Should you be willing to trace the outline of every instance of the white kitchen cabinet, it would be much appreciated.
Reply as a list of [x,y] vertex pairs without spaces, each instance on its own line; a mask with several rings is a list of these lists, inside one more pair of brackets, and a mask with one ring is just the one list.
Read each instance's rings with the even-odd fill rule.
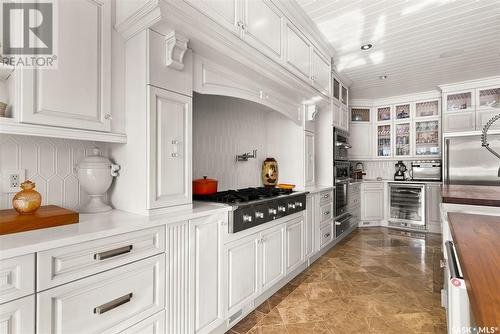
[[333,239],[333,220],[321,225],[320,232],[320,248],[322,248],[328,245]]
[[295,269],[303,262],[304,258],[304,218],[300,217],[291,221],[287,223],[286,228],[286,259],[287,273],[291,272]]
[[305,130],[305,146],[304,144],[305,150],[305,182],[306,186],[313,185],[315,182],[315,142],[314,133]]
[[224,288],[225,283],[224,272],[224,266],[223,239],[228,227],[228,214],[219,214],[211,216],[198,218],[190,221],[189,225],[191,244],[190,242],[191,271],[194,278],[192,294],[194,311],[194,333],[198,334],[205,333],[209,333],[223,323],[225,319]]
[[360,123],[356,123],[352,122],[350,128],[350,143],[352,147],[349,152],[350,160],[372,158],[374,150],[373,137],[373,126],[370,124]]
[[[498,85],[483,87],[476,89],[476,130],[482,130],[488,121],[500,113],[500,83],[496,84]],[[500,129],[500,122],[497,121],[489,128],[494,129]]]
[[[500,114],[500,109],[496,108],[492,108],[490,109],[482,108],[484,109],[477,110],[476,115],[476,123],[475,121],[476,130],[482,131],[482,130],[489,120],[490,120],[497,115]],[[489,128],[497,130],[500,129],[500,122],[497,121]]]
[[13,108],[15,116],[19,122],[79,129],[103,131],[110,131],[111,127],[111,21],[111,1],[97,1],[75,0],[58,2],[57,10],[58,24],[56,56],[58,60],[56,68],[28,70],[23,70],[18,79],[22,88],[21,96],[16,97]]
[[124,331],[120,332],[120,334],[165,334],[165,311],[161,311],[150,317],[136,324],[129,328]]
[[26,297],[14,300],[8,303],[0,304],[0,334],[35,334],[35,295],[31,295]]
[[441,184],[435,184],[427,183],[425,192],[426,198],[426,205],[428,230],[435,233],[441,233],[441,221],[440,208],[442,199],[441,192]]
[[148,196],[148,209],[160,208],[191,203],[192,197],[191,174],[192,130],[192,101],[191,97],[154,87],[149,87],[150,114],[149,121],[149,155],[151,160],[149,164],[148,183],[149,187]]
[[37,293],[37,334],[51,333],[117,333],[144,319],[157,313],[165,308],[165,255],[161,254],[89,277]]
[[271,287],[286,275],[285,266],[285,228],[282,224],[277,226],[266,230],[262,232],[260,241],[261,245],[262,262],[261,269],[262,276],[261,285],[261,291],[264,291]]
[[379,183],[372,182],[368,183],[363,183],[361,189],[361,221],[377,222],[384,219],[384,183]]
[[314,242],[315,238],[315,229],[319,227],[319,223],[316,225],[315,221],[317,214],[315,211],[316,206],[316,202],[318,202],[318,197],[313,194],[308,194],[306,200],[306,213],[304,225],[304,237],[305,257],[308,258],[313,254],[315,250],[315,246]]
[[227,283],[226,281],[228,317],[238,311],[247,304],[253,301],[259,294],[259,286],[258,282],[259,266],[258,254],[260,239],[260,234],[256,234],[237,240],[225,245],[225,260],[227,264]]
[[330,79],[331,69],[330,65],[331,63],[329,59],[323,55],[320,51],[313,47],[312,52],[312,75],[311,77],[313,85],[320,91],[326,95],[330,95]]
[[300,75],[304,79],[309,80],[311,68],[311,60],[310,43],[306,37],[290,22],[286,22],[286,62],[294,72]]
[[269,0],[242,0],[242,20],[238,23],[242,29],[242,35],[244,40],[258,50],[266,54],[268,54],[276,58],[281,59],[283,50],[283,23],[284,17],[280,10]]
[[458,132],[469,131],[474,131],[476,126],[475,113],[473,112],[461,112],[459,113],[447,113],[443,114],[443,129],[444,133]]
[[240,17],[241,7],[241,0],[231,0],[227,1],[217,0],[186,0],[189,4],[195,7],[202,12],[227,29],[238,35],[240,34],[240,25],[237,24]]
[[343,104],[341,107],[341,117],[340,128],[348,132],[349,132],[350,116],[349,108],[345,105]]
[[0,304],[31,294],[35,292],[35,254],[29,254],[1,260],[0,261]]

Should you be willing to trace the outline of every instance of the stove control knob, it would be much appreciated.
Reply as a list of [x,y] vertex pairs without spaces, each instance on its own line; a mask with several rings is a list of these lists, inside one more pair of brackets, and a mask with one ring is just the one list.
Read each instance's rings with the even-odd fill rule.
[[243,222],[252,222],[252,216],[248,215],[243,215]]
[[274,208],[269,208],[268,212],[269,212],[270,215],[275,215],[277,214],[277,210]]
[[291,203],[289,203],[288,206],[289,209],[295,209],[295,204]]
[[278,211],[281,212],[285,212],[286,210],[287,209],[283,206],[278,206]]
[[264,217],[264,213],[262,212],[257,211],[256,213],[255,211],[255,217],[261,219],[265,218]]
[[303,207],[303,203],[301,202],[295,202],[295,205],[300,208]]

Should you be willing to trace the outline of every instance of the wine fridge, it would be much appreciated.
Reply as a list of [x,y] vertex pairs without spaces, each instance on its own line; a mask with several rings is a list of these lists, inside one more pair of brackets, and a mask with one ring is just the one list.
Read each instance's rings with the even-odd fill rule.
[[425,184],[420,184],[389,183],[389,197],[390,201],[389,224],[390,226],[422,231],[426,231],[425,196]]

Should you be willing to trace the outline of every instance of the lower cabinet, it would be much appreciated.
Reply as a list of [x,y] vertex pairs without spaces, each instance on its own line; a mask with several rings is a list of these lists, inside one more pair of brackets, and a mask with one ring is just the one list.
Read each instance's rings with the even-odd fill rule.
[[231,242],[225,246],[225,260],[227,264],[227,307],[229,316],[246,304],[253,300],[258,294],[258,271],[259,263],[258,259],[260,240],[260,234],[256,234]]
[[194,308],[193,320],[194,326],[194,333],[209,333],[223,323],[225,319],[225,310],[223,294],[224,278],[224,263],[223,242],[224,234],[227,230],[228,224],[227,214],[220,214],[207,217],[202,217],[190,221],[190,235],[192,242],[190,243],[191,271],[194,278],[194,286],[192,295]]
[[317,215],[315,211],[316,203],[318,201],[318,197],[313,194],[309,194],[306,199],[306,218],[304,224],[304,242],[305,252],[304,256],[307,258],[313,254],[315,250],[315,242],[314,244],[315,237],[314,233],[316,228],[315,222],[315,218]]
[[361,189],[361,222],[376,222],[380,221],[384,219],[384,183],[363,183]]
[[136,324],[122,332],[120,334],[165,334],[165,311],[161,311],[150,317]]
[[126,329],[138,322],[161,311],[165,308],[165,256],[161,254],[60,286],[42,292],[37,294],[37,333],[115,333]]
[[29,296],[11,301],[0,305],[0,334],[30,334],[35,333],[35,294]]
[[285,259],[284,255],[285,243],[285,228],[281,225],[269,229],[262,232],[261,235],[262,273],[261,290],[263,291],[272,286],[284,277],[286,273],[285,270]]
[[441,194],[441,184],[426,184],[426,198],[427,224],[427,228],[430,232],[439,233],[441,232],[441,218],[440,209],[442,197]]
[[304,234],[304,218],[298,218],[287,223],[286,230],[286,241],[287,273],[291,272],[299,266],[303,262],[304,258],[303,236]]

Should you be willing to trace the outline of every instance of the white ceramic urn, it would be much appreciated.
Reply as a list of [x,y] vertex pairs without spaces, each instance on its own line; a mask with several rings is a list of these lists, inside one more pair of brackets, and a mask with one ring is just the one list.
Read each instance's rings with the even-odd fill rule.
[[104,202],[104,197],[112,183],[113,177],[117,176],[120,166],[112,163],[108,158],[101,156],[101,152],[98,148],[94,148],[91,155],[87,156],[78,164],[77,169],[78,178],[81,186],[88,194],[90,198],[89,202],[80,208],[80,213],[95,213],[106,212],[112,210],[112,207]]

